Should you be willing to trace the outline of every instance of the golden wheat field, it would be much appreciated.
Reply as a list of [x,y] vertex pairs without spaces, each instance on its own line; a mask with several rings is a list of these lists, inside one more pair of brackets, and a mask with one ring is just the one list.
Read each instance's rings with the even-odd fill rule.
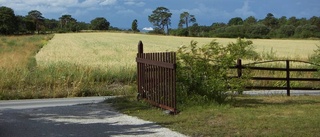
[[[221,44],[225,45],[231,42],[235,42],[237,39],[219,38],[201,38],[185,37],[163,36],[141,34],[119,33],[109,33],[79,33],[55,34],[54,38],[45,46],[41,50],[36,56],[37,62],[38,65],[42,65],[65,62],[79,64],[94,67],[102,67],[108,70],[109,69],[121,71],[122,69],[135,67],[135,58],[137,51],[137,45],[140,40],[144,43],[144,52],[152,52],[175,51],[182,45],[188,45],[191,40],[197,41],[199,45],[206,44],[213,40],[217,40]],[[252,39],[256,51],[260,53],[265,53],[273,51],[277,57],[306,59],[312,54],[314,49],[320,44],[320,40],[286,40]]]

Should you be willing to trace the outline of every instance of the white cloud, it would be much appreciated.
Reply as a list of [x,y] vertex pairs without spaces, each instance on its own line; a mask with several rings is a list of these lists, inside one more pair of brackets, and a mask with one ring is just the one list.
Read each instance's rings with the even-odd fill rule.
[[148,8],[144,9],[143,13],[146,14],[151,14],[154,9],[153,9]]
[[135,14],[135,11],[134,11],[130,9],[122,9],[124,10],[120,10],[115,13],[127,15],[130,14]]
[[199,15],[203,13],[203,11],[199,10],[201,9],[195,8],[193,9],[186,9],[172,10],[170,11],[174,14],[179,15],[184,12],[187,12],[192,15]]
[[249,2],[250,1],[245,1],[243,6],[239,9],[237,9],[233,12],[235,12],[235,14],[242,16],[248,17],[249,16],[253,16],[256,14],[254,12],[250,11]]
[[145,5],[145,3],[140,1],[141,2],[139,2],[135,0],[127,0],[123,3],[127,5],[132,5],[141,7]]
[[116,3],[118,1],[116,0],[102,0],[104,1],[100,2],[100,5],[112,5]]
[[148,31],[152,31],[154,29],[151,27],[144,27],[142,30]]
[[95,0],[86,0],[82,2],[82,4],[81,2],[79,6],[82,7],[91,7],[96,5],[99,4],[99,1]]

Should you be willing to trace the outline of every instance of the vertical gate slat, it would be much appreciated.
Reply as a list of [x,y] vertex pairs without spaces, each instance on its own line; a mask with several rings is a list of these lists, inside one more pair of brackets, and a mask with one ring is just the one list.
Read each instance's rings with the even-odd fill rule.
[[[161,67],[157,66],[156,65],[157,70],[156,68],[156,80],[155,78],[156,82],[156,85],[157,83],[156,88],[158,95],[158,103],[161,104],[162,104],[161,99],[162,99],[161,92],[159,89],[160,89],[159,85],[160,81],[160,77],[159,72],[160,72],[159,68]],[[158,52],[156,57],[157,59],[157,61],[160,61],[160,56]]]
[[[158,93],[159,98],[158,101],[159,104],[162,104],[162,97],[161,99],[162,94],[161,96],[162,92],[160,90],[160,68],[161,67],[157,66],[156,75],[157,76],[156,81],[156,89]],[[157,55],[157,61],[160,61],[160,56],[158,52]]]
[[[166,104],[169,106],[171,106],[170,103],[169,99],[170,101],[170,95],[169,88],[170,90],[169,83],[169,70],[167,67],[166,69],[165,72],[166,70],[166,74],[165,78],[166,84],[165,83],[166,87],[165,85],[166,94],[168,95],[167,98]],[[164,53],[165,55],[164,54],[165,59],[164,62],[168,62],[168,53]]]
[[[174,89],[173,94],[173,106],[172,107],[176,109],[177,108],[176,103],[176,83],[175,85],[176,79],[176,68],[175,68],[171,71],[173,71],[173,76],[172,74],[174,84],[173,85],[173,91]],[[173,60],[172,58],[173,62],[172,63],[176,64],[176,53],[175,52],[171,53],[173,54]],[[176,67],[175,65],[174,67]]]
[[[172,98],[172,92],[171,88],[172,90],[171,84],[172,80],[171,82],[171,69],[168,69],[168,90],[170,94],[169,96],[170,98],[169,97],[170,101],[168,102],[171,107],[172,105],[172,100],[171,102]],[[167,53],[167,62],[171,62],[171,54],[169,53]]]
[[[152,79],[151,77],[152,81],[152,88],[156,103],[159,103],[157,102],[158,98],[158,95],[156,94],[158,94],[156,90],[155,89],[155,67],[157,67],[152,65],[153,69],[152,67]],[[152,60],[153,60],[157,59],[155,57],[156,53],[152,53]]]
[[[162,100],[161,104],[165,104],[166,100],[166,96],[164,90],[163,91],[164,83],[164,73],[165,75],[164,70],[166,68],[161,67],[160,70],[161,68],[160,73],[160,87],[161,89],[160,90],[162,94]],[[163,62],[163,56],[164,58],[163,53],[159,53],[160,57],[160,61]]]
[[[149,91],[149,76],[150,78],[149,73],[149,66],[147,63],[145,66],[146,68],[145,69],[146,77],[145,82],[146,80],[145,84],[146,90],[145,88],[146,92],[145,90],[147,97],[147,99],[151,99],[151,97]],[[145,58],[148,59],[149,59],[149,54],[145,54]]]
[[[167,105],[172,106],[172,101],[171,103],[172,98],[171,87],[171,69],[168,69],[168,85],[169,99],[171,101],[167,102],[170,103]],[[166,53],[167,55],[166,54],[167,60],[167,62],[170,62],[171,61],[170,58],[171,60],[170,53]]]

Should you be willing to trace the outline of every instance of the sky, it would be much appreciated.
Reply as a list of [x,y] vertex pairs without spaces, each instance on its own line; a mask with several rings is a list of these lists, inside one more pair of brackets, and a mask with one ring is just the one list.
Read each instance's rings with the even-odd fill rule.
[[0,6],[6,6],[11,8],[14,10],[16,15],[27,15],[30,10],[37,10],[41,12],[45,18],[52,19],[57,19],[63,15],[68,14],[79,21],[90,23],[90,21],[98,17],[104,17],[110,22],[111,26],[125,29],[131,28],[131,24],[134,19],[138,19],[138,28],[146,28],[153,27],[151,23],[148,20],[148,16],[152,14],[152,11],[161,6],[168,8],[172,14],[171,23],[171,28],[177,28],[180,14],[185,11],[195,16],[199,25],[205,25],[209,26],[215,22],[222,22],[227,23],[231,18],[238,17],[244,19],[252,15],[258,19],[264,19],[268,13],[272,13],[275,17],[280,18],[281,16],[302,18],[303,17],[308,19],[313,16],[320,16],[320,4],[319,0],[0,0]]

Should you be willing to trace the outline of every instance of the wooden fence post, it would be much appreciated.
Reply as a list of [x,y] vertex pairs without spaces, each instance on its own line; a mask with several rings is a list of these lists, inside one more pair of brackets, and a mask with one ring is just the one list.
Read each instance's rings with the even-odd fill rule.
[[238,77],[239,79],[242,75],[242,63],[241,59],[238,59],[237,62],[237,69]]
[[287,83],[286,86],[287,84],[287,96],[290,96],[290,72],[289,68],[290,70],[290,65],[289,60],[286,60],[286,77],[287,81],[286,79]]
[[143,45],[142,41],[139,41],[138,46],[138,53],[143,53]]
[[[137,99],[140,100],[140,99],[145,97],[145,95],[143,93],[143,84],[141,83],[144,83],[144,64],[140,63],[137,63],[137,80],[138,92]],[[138,46],[138,51],[137,58],[139,58],[143,57],[143,45],[142,41],[139,41]]]

